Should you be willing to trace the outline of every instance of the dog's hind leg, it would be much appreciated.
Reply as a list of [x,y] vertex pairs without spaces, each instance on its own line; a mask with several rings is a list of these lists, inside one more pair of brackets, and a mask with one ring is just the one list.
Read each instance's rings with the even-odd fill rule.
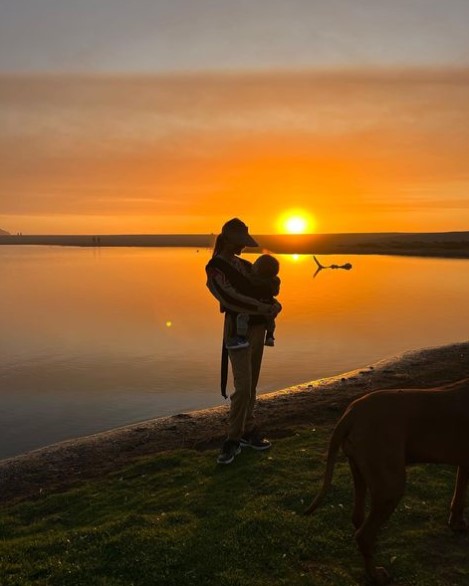
[[378,484],[377,479],[375,475],[373,479],[373,484],[369,483],[370,489],[371,503],[370,512],[361,527],[356,531],[355,536],[359,549],[364,559],[365,569],[368,576],[374,583],[381,585],[388,584],[391,580],[389,575],[385,568],[374,566],[374,550],[376,539],[378,532],[394,511],[404,492],[405,482],[405,469],[403,466],[402,471],[395,470],[392,475],[386,475],[386,479],[383,477]]
[[352,522],[356,530],[359,529],[363,523],[365,518],[365,510],[367,486],[364,478],[355,462],[352,458],[349,458],[349,463],[352,474],[354,485],[354,503],[352,515]]
[[459,466],[457,472],[455,489],[450,508],[450,515],[448,523],[450,527],[453,531],[466,531],[468,527],[464,517],[464,512],[466,492],[469,479],[469,467],[465,466]]

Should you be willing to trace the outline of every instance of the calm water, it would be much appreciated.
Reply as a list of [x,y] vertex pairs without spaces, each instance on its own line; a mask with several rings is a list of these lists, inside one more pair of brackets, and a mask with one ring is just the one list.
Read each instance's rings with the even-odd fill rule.
[[[0,390],[2,406],[0,414],[0,457],[6,457],[65,439],[80,436],[142,420],[223,403],[218,384],[222,318],[215,301],[205,287],[204,267],[210,251],[190,249],[88,249],[4,246],[0,247],[1,279],[0,335]],[[259,391],[264,392],[361,367],[404,350],[466,340],[469,320],[469,266],[467,261],[367,256],[321,256],[324,264],[353,262],[352,271],[324,270],[313,279],[315,266],[311,256],[278,255],[281,265],[283,314],[278,318],[276,348],[266,348]]]

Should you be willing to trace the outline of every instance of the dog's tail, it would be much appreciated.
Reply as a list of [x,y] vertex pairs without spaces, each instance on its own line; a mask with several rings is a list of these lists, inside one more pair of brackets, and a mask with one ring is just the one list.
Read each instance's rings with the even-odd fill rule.
[[325,471],[322,488],[309,507],[304,512],[305,515],[312,514],[318,507],[331,486],[337,454],[343,441],[350,431],[352,422],[348,411],[340,420],[335,428],[330,440]]

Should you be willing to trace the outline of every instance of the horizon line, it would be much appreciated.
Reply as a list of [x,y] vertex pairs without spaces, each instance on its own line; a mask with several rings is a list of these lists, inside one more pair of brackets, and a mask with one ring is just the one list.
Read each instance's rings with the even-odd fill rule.
[[[98,232],[88,233],[72,233],[68,234],[60,233],[11,233],[4,231],[8,233],[0,233],[0,237],[6,236],[11,237],[97,237],[95,236],[106,237],[139,236],[143,237],[154,236],[169,236],[173,237],[177,236],[181,237],[194,236],[218,236],[219,232],[202,232],[159,233],[155,232],[149,233],[102,233]],[[469,233],[469,230],[464,230],[459,230],[421,231],[374,231],[366,232],[362,231],[356,232],[319,232],[297,233],[256,233],[252,232],[252,236],[261,237],[267,236],[270,237],[281,236],[298,237],[317,236],[340,235],[395,234],[452,234]]]

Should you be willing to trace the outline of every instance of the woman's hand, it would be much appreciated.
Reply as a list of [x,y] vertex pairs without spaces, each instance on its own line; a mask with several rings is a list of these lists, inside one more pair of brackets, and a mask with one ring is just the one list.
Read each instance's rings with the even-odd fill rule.
[[274,317],[277,315],[282,311],[282,305],[276,300],[275,299],[272,305],[271,304],[272,310],[272,312]]

